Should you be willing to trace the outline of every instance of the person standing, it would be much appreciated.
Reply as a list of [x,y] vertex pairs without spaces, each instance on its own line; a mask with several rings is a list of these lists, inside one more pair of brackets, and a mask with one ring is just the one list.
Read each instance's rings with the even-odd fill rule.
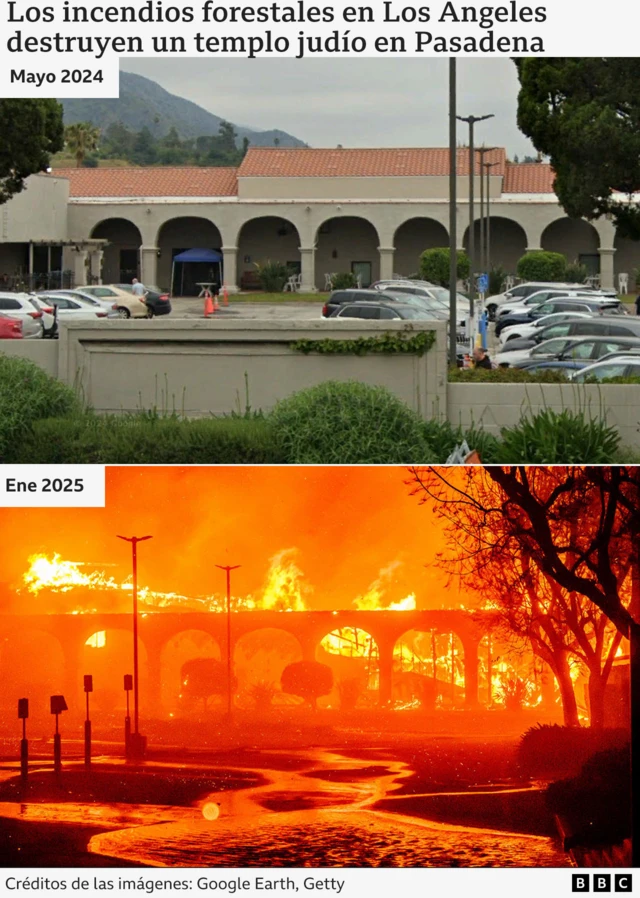
[[477,368],[492,369],[492,363],[486,351],[483,347],[476,347],[473,351],[473,355],[474,367]]
[[144,286],[138,279],[134,277],[132,281],[132,293],[139,298],[143,299],[147,292]]

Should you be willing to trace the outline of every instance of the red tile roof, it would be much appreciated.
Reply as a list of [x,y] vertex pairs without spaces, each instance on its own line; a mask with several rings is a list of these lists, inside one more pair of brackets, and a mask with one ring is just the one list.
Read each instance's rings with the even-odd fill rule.
[[67,178],[70,183],[70,197],[219,197],[237,195],[236,168],[225,167],[215,168],[191,167],[105,168],[78,168],[53,170],[52,175]]
[[[258,147],[249,149],[238,171],[238,177],[313,177],[317,178],[336,177],[414,177],[447,176],[449,172],[449,151],[445,148],[371,149],[262,148]],[[491,173],[503,175],[505,166],[505,149],[499,148],[485,154],[485,161],[498,163]],[[468,149],[458,148],[458,175],[468,174]]]
[[503,194],[548,194],[553,193],[553,183],[555,175],[550,165],[546,163],[507,163],[503,188]]

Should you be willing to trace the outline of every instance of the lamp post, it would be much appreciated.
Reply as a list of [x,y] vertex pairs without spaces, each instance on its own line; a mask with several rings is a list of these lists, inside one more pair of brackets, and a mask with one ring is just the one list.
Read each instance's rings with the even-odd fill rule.
[[217,568],[226,571],[227,615],[227,712],[229,717],[231,717],[232,711],[231,658],[231,584],[230,575],[232,570],[238,569],[241,565],[236,565],[232,566],[228,565],[216,565]]
[[132,549],[133,593],[133,655],[134,717],[134,731],[130,738],[131,757],[140,758],[144,755],[146,739],[139,734],[139,680],[138,657],[138,619],[137,596],[137,543],[153,538],[152,536],[136,537],[127,537],[117,536],[124,541],[131,543]]
[[457,162],[456,129],[456,57],[451,57],[449,61],[449,154],[450,158],[449,187],[449,235],[450,257],[449,283],[450,299],[449,343],[449,361],[451,366],[455,366],[457,362],[457,227]]
[[490,228],[490,175],[491,169],[500,164],[497,162],[490,163],[487,162],[483,163],[486,174],[486,221],[485,230],[486,252],[486,260],[487,274],[491,268],[491,251]]
[[476,150],[480,157],[479,172],[480,170],[480,242],[479,265],[481,275],[487,272],[485,250],[485,222],[484,213],[485,203],[484,176],[485,154],[494,151],[496,147],[485,147],[484,145]]
[[483,116],[469,116],[465,117],[457,116],[457,119],[469,125],[469,254],[471,274],[470,279],[470,311],[472,320],[474,316],[475,282],[475,249],[474,194],[475,166],[474,135],[474,124],[487,120],[494,117],[493,113]]

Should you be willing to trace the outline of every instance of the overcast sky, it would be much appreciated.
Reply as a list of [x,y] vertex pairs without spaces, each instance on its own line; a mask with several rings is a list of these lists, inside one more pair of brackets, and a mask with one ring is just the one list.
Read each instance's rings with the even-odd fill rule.
[[[272,60],[130,59],[122,60],[122,68],[154,80],[171,93],[179,95],[232,122],[257,129],[279,128],[316,147],[331,147],[341,144],[346,147],[443,146],[448,142],[447,106],[448,100],[448,59],[362,59]],[[510,155],[533,153],[531,145],[517,129],[516,118],[518,83],[514,62],[507,59],[466,59],[458,61],[458,115],[494,114],[496,119],[476,127],[477,142],[506,147]],[[466,126],[460,124],[459,139],[466,137]]]

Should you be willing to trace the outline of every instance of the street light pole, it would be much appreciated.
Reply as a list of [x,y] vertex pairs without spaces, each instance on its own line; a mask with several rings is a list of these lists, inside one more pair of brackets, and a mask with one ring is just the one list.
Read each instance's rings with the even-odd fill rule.
[[457,119],[469,125],[469,246],[470,272],[470,312],[472,320],[474,315],[475,283],[475,237],[474,204],[475,159],[474,142],[474,124],[494,117],[493,113],[485,116],[471,116],[465,117],[457,116]]
[[457,362],[457,220],[457,155],[456,122],[456,57],[450,57],[449,64],[449,153],[450,157],[449,188],[449,234],[450,256],[449,284],[450,298],[449,344],[449,361],[451,366],[455,366]]
[[153,536],[135,537],[118,536],[121,540],[131,543],[132,549],[133,589],[133,669],[134,703],[134,736],[132,748],[132,756],[139,756],[144,753],[141,748],[141,740],[139,734],[139,677],[138,654],[138,627],[137,586],[137,543],[148,540]]
[[228,565],[216,565],[217,568],[226,571],[227,607],[227,700],[227,712],[229,717],[231,717],[232,711],[231,662],[231,582],[230,575],[232,570],[238,569],[241,565],[236,565],[232,566]]
[[485,229],[486,251],[486,261],[487,273],[489,273],[491,266],[491,249],[490,226],[490,172],[493,167],[499,165],[498,161],[491,163],[484,163],[484,167],[486,171],[486,222]]
[[[480,274],[487,273],[487,264],[485,250],[485,220],[484,215],[485,201],[484,176],[485,154],[493,151],[497,148],[491,147],[487,147],[483,146],[477,149],[480,159],[479,171],[480,175],[480,250],[479,258],[480,260]],[[487,204],[488,202],[488,194],[487,196]]]

